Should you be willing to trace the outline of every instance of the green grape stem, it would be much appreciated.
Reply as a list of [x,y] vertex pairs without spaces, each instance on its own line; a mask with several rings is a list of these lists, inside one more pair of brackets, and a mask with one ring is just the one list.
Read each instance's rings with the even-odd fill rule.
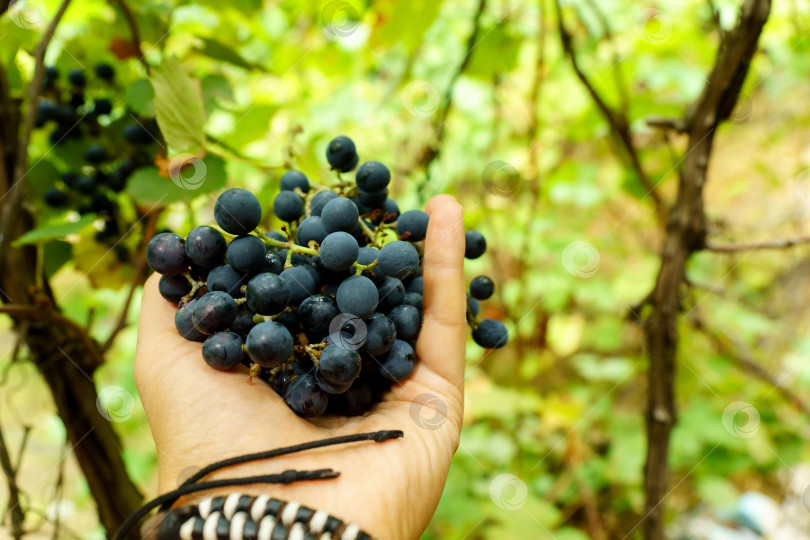
[[[291,259],[293,253],[299,253],[316,257],[320,256],[319,248],[302,246],[295,243],[291,240],[287,242],[280,241],[269,237],[264,232],[257,228],[253,232],[268,246],[287,250],[287,256],[284,267],[286,269],[292,267]],[[376,260],[367,265],[363,265],[356,262],[351,265],[357,270],[357,275],[377,265],[378,261]],[[362,226],[367,227],[360,221]],[[369,233],[373,234],[369,229]]]

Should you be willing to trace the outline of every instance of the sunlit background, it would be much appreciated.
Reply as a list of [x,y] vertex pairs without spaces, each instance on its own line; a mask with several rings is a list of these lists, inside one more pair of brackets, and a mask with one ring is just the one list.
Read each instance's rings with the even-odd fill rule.
[[[465,207],[465,226],[483,231],[490,243],[486,256],[466,263],[468,277],[489,274],[497,284],[496,295],[481,308],[510,328],[510,345],[492,353],[471,345],[467,352],[467,395],[463,434],[445,491],[425,538],[554,538],[558,540],[642,538],[635,526],[643,516],[647,358],[641,325],[633,314],[655,283],[664,231],[650,194],[599,107],[563,52],[554,0],[272,1],[247,0],[182,2],[141,0],[130,3],[146,62],[155,66],[174,54],[201,91],[206,134],[225,157],[206,156],[207,175],[196,190],[174,187],[154,170],[134,175],[119,197],[125,213],[165,206],[155,225],[185,235],[194,224],[213,222],[213,200],[225,185],[251,188],[268,209],[281,172],[292,166],[325,181],[332,177],[324,156],[326,142],[339,133],[353,137],[362,160],[381,160],[393,170],[392,193],[402,209],[415,208],[437,193],[453,193]],[[700,252],[691,259],[682,293],[676,390],[679,418],[672,436],[669,489],[664,504],[670,537],[687,539],[810,538],[810,445],[808,301],[810,262],[806,239],[785,249]],[[776,1],[736,109],[716,138],[705,194],[710,242],[748,244],[807,235],[810,204],[810,4],[805,0]],[[577,62],[593,92],[619,117],[626,119],[642,168],[664,205],[673,204],[686,137],[646,124],[649,117],[681,117],[704,87],[722,35],[735,24],[741,2],[726,0],[566,0],[562,6],[565,29],[572,35]],[[0,317],[0,422],[23,496],[29,538],[51,538],[57,522],[61,538],[103,538],[95,507],[45,383],[17,340],[9,317]],[[143,233],[140,226],[123,236],[126,257],[94,242],[92,231],[76,232],[59,241],[65,250],[44,247],[50,285],[63,312],[103,344],[112,332],[131,288]],[[108,60],[116,65],[118,90],[96,90],[114,97],[115,118],[154,115],[153,91],[131,47],[131,28],[116,2],[73,0],[58,28],[45,60],[63,73]],[[128,320],[93,377],[99,393],[99,410],[121,436],[127,471],[146,497],[156,495],[156,454],[131,374],[140,294],[135,290]],[[21,2],[0,18],[0,59],[15,97],[20,97],[33,69],[32,51],[59,2]],[[71,162],[71,146],[52,149],[46,130],[34,130],[25,202],[41,221],[56,215],[41,204],[42,193]],[[7,501],[7,484],[0,481],[0,505]],[[6,510],[1,537],[11,537]],[[194,392],[177,379],[176,392]]]

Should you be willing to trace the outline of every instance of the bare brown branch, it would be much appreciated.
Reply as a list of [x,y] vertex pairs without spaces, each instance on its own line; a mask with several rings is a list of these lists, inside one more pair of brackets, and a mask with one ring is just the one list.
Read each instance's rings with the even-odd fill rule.
[[126,0],[116,0],[116,2],[123,14],[130,31],[132,37],[132,41],[138,53],[138,60],[143,66],[148,76],[151,72],[150,66],[146,60],[141,47],[141,38],[139,28],[136,20],[130,8],[126,2]]
[[648,376],[647,436],[648,450],[645,466],[645,486],[646,500],[644,517],[630,532],[641,526],[646,540],[664,540],[664,503],[668,488],[668,463],[671,432],[677,420],[674,383],[678,346],[677,323],[681,305],[680,290],[686,276],[686,265],[692,253],[705,247],[706,227],[703,193],[716,127],[728,118],[736,103],[751,62],[757,50],[759,37],[770,12],[770,0],[745,0],[737,25],[728,33],[720,45],[716,61],[701,95],[691,108],[685,123],[689,142],[680,173],[677,199],[668,219],[659,272],[651,297],[651,311],[644,324],[645,341],[650,361]]
[[766,241],[734,244],[717,244],[710,242],[706,243],[705,249],[709,251],[720,252],[746,252],[755,250],[776,249],[786,249],[796,246],[810,243],[810,237],[795,237],[793,238],[778,239]]

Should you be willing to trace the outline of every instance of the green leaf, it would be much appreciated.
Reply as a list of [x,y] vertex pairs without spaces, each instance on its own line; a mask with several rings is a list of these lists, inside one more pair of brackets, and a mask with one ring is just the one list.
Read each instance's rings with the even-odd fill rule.
[[232,89],[228,80],[224,77],[220,75],[208,75],[201,80],[201,88],[205,110],[208,111],[213,111],[217,108],[219,100],[232,102],[234,97]]
[[157,167],[146,167],[136,170],[130,178],[127,184],[127,190],[139,203],[150,206],[157,205],[166,205],[173,202],[189,202],[198,196],[224,187],[226,180],[226,175],[223,160],[215,156],[207,156],[194,166],[184,171],[183,178],[171,179],[160,175]]
[[139,115],[146,116],[153,116],[155,112],[154,100],[155,92],[148,79],[139,79],[130,84],[127,89],[125,97],[125,102],[128,108]]
[[44,245],[44,254],[43,259],[44,267],[44,271],[47,278],[51,278],[71,257],[72,253],[72,244],[59,240],[52,240]]
[[199,52],[213,59],[223,61],[248,70],[255,69],[261,69],[260,67],[247,61],[235,50],[228,45],[215,39],[209,38],[201,38],[202,46],[197,48]]
[[94,214],[88,214],[73,222],[64,222],[52,224],[47,224],[33,229],[22,235],[11,244],[16,248],[22,245],[35,244],[55,239],[61,239],[71,234],[77,233],[92,223],[98,217]]
[[155,93],[154,106],[159,127],[170,147],[179,151],[196,151],[204,146],[204,129],[205,117],[202,99],[198,86],[194,82],[183,70],[178,59],[173,56],[167,58],[154,72],[150,79]]

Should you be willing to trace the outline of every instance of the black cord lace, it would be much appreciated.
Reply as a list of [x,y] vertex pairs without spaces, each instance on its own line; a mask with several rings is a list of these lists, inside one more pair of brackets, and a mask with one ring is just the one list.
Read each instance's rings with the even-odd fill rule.
[[115,537],[116,540],[123,540],[136,524],[158,506],[164,512],[181,497],[196,492],[215,488],[263,483],[270,484],[280,483],[285,484],[301,481],[330,479],[338,477],[341,473],[328,469],[324,469],[304,471],[288,470],[278,474],[258,475],[241,478],[233,478],[199,482],[203,477],[223,468],[249,462],[273,458],[312,449],[335,445],[366,441],[382,442],[404,436],[401,430],[385,430],[379,431],[324,439],[287,447],[229,458],[210,464],[199,471],[174,490],[159,496],[145,504],[124,522]]

